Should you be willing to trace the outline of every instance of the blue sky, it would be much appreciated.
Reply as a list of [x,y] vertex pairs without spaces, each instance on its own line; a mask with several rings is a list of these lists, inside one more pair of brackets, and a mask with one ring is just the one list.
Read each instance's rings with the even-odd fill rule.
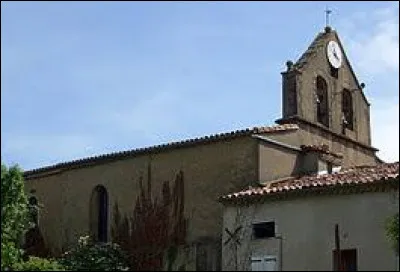
[[285,68],[286,60],[291,59],[295,61],[324,26],[324,9],[328,6],[332,9],[331,24],[337,30],[359,80],[366,83],[365,92],[371,104],[371,114],[373,145],[382,150],[378,153],[383,159],[390,161],[398,160],[399,122],[399,76],[398,3],[394,2],[143,2],[7,2],[1,1],[1,160],[9,164],[18,163],[24,170],[93,155],[125,150],[258,125],[272,125],[281,113],[281,73]]

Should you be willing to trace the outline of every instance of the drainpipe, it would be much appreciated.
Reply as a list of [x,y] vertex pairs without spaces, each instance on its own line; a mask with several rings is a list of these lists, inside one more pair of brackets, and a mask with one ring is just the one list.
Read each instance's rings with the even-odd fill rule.
[[277,236],[275,238],[279,240],[279,271],[283,271],[283,239],[282,235]]
[[339,225],[335,224],[335,247],[337,254],[337,269],[338,271],[342,271],[341,253],[340,244],[340,243]]

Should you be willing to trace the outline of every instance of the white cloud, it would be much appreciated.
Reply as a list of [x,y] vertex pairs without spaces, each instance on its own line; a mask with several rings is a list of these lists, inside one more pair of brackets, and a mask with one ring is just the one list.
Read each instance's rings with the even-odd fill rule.
[[[394,9],[388,9],[376,10],[374,13],[370,14],[365,13],[363,17],[359,15],[363,13],[358,13],[342,24],[345,36],[349,37],[347,45],[347,50],[352,54],[352,61],[359,70],[367,75],[378,74],[398,71],[399,67],[399,29],[398,12]],[[373,29],[371,33],[367,31],[368,27],[362,27],[373,23]]]
[[341,22],[339,34],[345,42],[345,45],[352,64],[359,78],[363,78],[367,83],[367,96],[371,102],[371,123],[372,145],[381,150],[376,154],[385,161],[399,161],[399,110],[398,97],[399,79],[398,75],[399,69],[399,17],[398,8],[388,8],[377,10],[371,13],[362,12],[358,12],[351,17]]

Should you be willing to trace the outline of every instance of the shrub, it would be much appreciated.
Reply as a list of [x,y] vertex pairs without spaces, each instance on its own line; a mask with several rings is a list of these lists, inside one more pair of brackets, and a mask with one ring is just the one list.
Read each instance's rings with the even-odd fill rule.
[[15,264],[13,268],[18,271],[65,271],[64,267],[56,261],[54,260],[36,257],[31,256],[28,261]]
[[396,214],[388,219],[386,223],[386,232],[387,236],[392,244],[393,247],[397,254],[398,252],[399,254],[399,213]]
[[127,259],[124,253],[116,243],[93,243],[91,239],[87,236],[79,238],[78,246],[67,252],[61,257],[60,263],[70,270],[79,271],[126,271],[128,270]]

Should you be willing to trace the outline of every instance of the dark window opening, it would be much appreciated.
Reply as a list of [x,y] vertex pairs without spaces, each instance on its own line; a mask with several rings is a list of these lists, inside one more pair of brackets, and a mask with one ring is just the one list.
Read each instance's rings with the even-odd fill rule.
[[340,265],[339,262],[338,257],[337,250],[333,250],[333,257],[334,263],[333,261],[334,266],[333,270],[336,271],[357,271],[357,250],[355,249],[348,249],[344,250],[340,250]]
[[275,222],[271,221],[272,222],[266,222],[253,224],[253,238],[256,239],[268,238],[275,237]]
[[353,107],[352,96],[350,91],[346,89],[344,89],[342,93],[342,109],[343,123],[343,127],[348,129],[353,130],[354,125],[353,122]]
[[328,97],[327,84],[325,80],[321,77],[319,76],[318,75],[316,84],[317,90],[316,105],[317,103],[317,121],[327,127],[329,127],[329,116]]
[[105,190],[100,193],[99,202],[99,211],[98,218],[99,216],[98,223],[98,232],[99,236],[98,237],[99,241],[104,242],[108,241],[107,240],[107,213],[108,213],[107,209],[108,203],[107,194]]
[[97,186],[94,190],[92,195],[91,204],[91,228],[92,236],[96,241],[101,242],[107,242],[108,236],[108,195],[106,189],[102,186]]
[[30,199],[29,200],[28,199],[29,205],[36,206],[38,205],[38,202],[36,197],[32,196],[28,198]]
[[330,72],[331,76],[337,79],[338,77],[338,73],[339,69],[335,68],[332,66],[330,66]]
[[328,174],[332,174],[333,172],[333,167],[332,163],[327,163],[327,168]]

